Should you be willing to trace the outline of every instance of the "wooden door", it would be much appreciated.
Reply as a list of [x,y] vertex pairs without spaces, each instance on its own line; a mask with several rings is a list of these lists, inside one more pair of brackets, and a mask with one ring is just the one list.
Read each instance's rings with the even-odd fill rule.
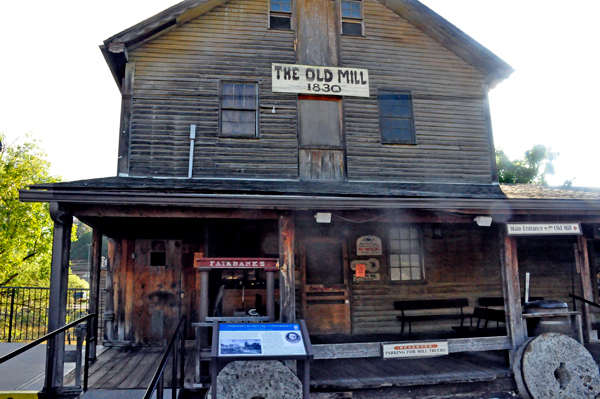
[[171,240],[135,240],[135,255],[133,275],[133,321],[134,341],[139,344],[145,344],[162,345],[169,341],[177,326],[181,313],[181,280],[182,276],[181,259],[181,241]]
[[316,238],[314,239],[305,239],[302,244],[301,252],[302,294],[302,303],[303,315],[306,320],[308,330],[310,334],[351,334],[350,301],[348,274],[348,257],[347,244],[340,239],[330,238]]

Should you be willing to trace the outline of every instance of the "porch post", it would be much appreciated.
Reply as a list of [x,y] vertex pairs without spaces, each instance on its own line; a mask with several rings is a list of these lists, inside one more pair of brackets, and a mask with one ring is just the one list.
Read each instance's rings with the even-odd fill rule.
[[512,344],[512,354],[525,341],[524,326],[522,314],[520,289],[517,254],[517,247],[515,238],[507,235],[506,229],[506,225],[501,225],[500,227],[502,267],[503,288],[505,303],[505,310],[507,317],[507,325]]
[[281,214],[279,220],[279,248],[280,282],[279,286],[281,306],[280,313],[280,320],[284,323],[292,323],[296,321],[295,312],[295,284],[294,273],[295,269],[294,254],[295,231],[294,222],[294,216],[290,214]]
[[108,342],[115,340],[114,333],[114,322],[115,318],[114,307],[114,275],[116,268],[116,260],[119,252],[117,249],[118,246],[116,240],[109,238],[108,243],[106,283],[106,291],[104,315],[104,333],[105,337]]
[[[73,217],[61,210],[58,203],[50,202],[50,216],[54,222],[53,243],[52,255],[47,332],[52,332],[66,324],[66,312],[70,247]],[[64,333],[61,333],[48,341],[46,363],[46,370],[44,391],[48,396],[53,396],[57,388],[63,387],[64,361],[64,352],[65,348]]]
[[[100,306],[100,281],[101,259],[102,235],[101,231],[94,227],[92,235],[91,260],[90,271],[90,287],[89,312],[97,315],[96,319],[92,321],[92,327],[90,331],[93,331],[97,339],[98,332],[98,321]],[[97,340],[90,343],[90,354],[89,359],[95,361],[96,357]]]
[[[587,245],[587,241],[584,235],[578,235],[578,262],[580,265],[580,274],[583,298],[589,301],[594,302],[593,292],[591,284],[591,280],[589,260]],[[585,341],[589,342],[592,337],[592,323],[591,321],[592,313],[588,304],[582,302],[583,320],[583,332]]]

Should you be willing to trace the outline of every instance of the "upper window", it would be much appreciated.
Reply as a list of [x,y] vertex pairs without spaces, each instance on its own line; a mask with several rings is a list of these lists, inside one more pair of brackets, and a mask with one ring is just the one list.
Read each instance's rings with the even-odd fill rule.
[[380,127],[382,139],[382,143],[416,144],[416,138],[414,128],[414,124],[412,98],[411,92],[402,92],[390,93],[384,92],[379,94],[379,105]]
[[415,281],[424,280],[424,271],[421,238],[421,231],[419,226],[411,225],[403,225],[405,226],[391,228],[389,232],[389,245],[390,277],[392,281]]
[[270,0],[270,10],[269,27],[270,29],[289,30],[291,29],[292,3],[292,0]]
[[342,12],[342,34],[347,35],[356,35],[360,36],[363,34],[362,27],[362,2],[353,0],[344,0],[341,2]]
[[220,136],[227,137],[234,137],[253,138],[257,137],[257,109],[258,89],[257,84],[249,83],[222,83],[221,89],[220,120]]

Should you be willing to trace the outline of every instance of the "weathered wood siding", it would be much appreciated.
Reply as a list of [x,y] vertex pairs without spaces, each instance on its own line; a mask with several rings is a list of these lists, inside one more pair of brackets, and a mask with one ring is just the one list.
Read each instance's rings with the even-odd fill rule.
[[[162,176],[187,177],[190,144],[189,133],[191,124],[197,125],[194,159],[194,176],[260,177],[271,178],[298,178],[297,95],[271,93],[271,62],[295,63],[294,39],[296,32],[268,30],[268,2],[264,0],[234,0],[169,32],[131,52],[130,61],[136,62],[130,155],[130,176]],[[237,81],[241,79],[259,81],[259,139],[218,138],[219,112],[219,80]]]
[[[483,78],[481,73],[382,4],[374,0],[364,0],[364,37],[342,36],[342,66],[369,69],[371,98],[345,98],[345,131],[347,147],[347,172],[349,180],[365,180],[439,181],[450,182],[491,182],[491,174],[482,89]],[[377,89],[413,90],[417,145],[393,145],[381,143],[378,114]]]
[[[469,298],[469,308],[464,309],[467,314],[471,313],[480,297],[502,296],[502,283],[499,245],[495,229],[485,228],[463,224],[443,224],[443,239],[432,239],[432,224],[422,224],[423,247],[426,281],[422,282],[391,282],[389,275],[389,258],[385,230],[375,231],[383,239],[384,255],[379,257],[381,281],[369,282],[354,282],[352,288],[352,321],[354,334],[393,332],[399,333],[401,325],[396,316],[401,313],[394,309],[393,302],[397,300],[462,298]],[[413,332],[437,331],[451,331],[451,326],[459,325],[459,320],[414,322],[412,328]],[[356,249],[352,248],[350,261],[365,258],[356,256]]]

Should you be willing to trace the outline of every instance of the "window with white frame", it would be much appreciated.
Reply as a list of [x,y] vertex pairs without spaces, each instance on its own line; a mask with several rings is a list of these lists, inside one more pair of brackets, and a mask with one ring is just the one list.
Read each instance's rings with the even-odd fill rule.
[[227,137],[253,138],[257,137],[258,114],[258,85],[255,83],[236,83],[222,82],[221,87],[220,120],[220,137]]
[[404,225],[390,228],[389,233],[389,251],[390,279],[393,281],[419,281],[424,280],[424,269],[422,251],[422,237],[420,227],[415,225]]
[[362,20],[362,2],[354,0],[342,0],[341,4],[342,26],[342,34],[347,35],[354,35],[359,36],[363,35]]
[[269,29],[287,30],[291,30],[292,4],[292,0],[270,0]]

